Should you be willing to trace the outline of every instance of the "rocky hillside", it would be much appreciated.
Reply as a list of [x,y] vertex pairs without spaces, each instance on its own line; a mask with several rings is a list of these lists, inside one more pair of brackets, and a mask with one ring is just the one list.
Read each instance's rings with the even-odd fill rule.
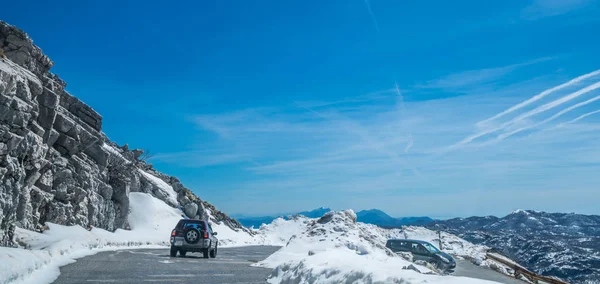
[[433,223],[430,227],[454,233],[473,243],[485,245],[499,250],[535,272],[549,276],[555,276],[576,283],[582,283],[586,281],[600,281],[600,216],[568,213],[550,213],[528,210],[518,210],[506,216],[501,218],[491,216],[481,217],[457,218]]
[[180,207],[189,218],[209,218],[205,208],[211,207],[213,222],[223,222],[236,231],[250,232],[238,223],[195,195],[176,178],[157,172],[144,159],[144,152],[112,143],[102,131],[102,116],[89,106],[66,91],[66,83],[50,71],[54,63],[35,45],[25,32],[0,20],[0,107],[0,246],[14,246],[14,227],[42,231],[45,222],[107,229],[128,228],[129,192],[148,192],[173,207]]

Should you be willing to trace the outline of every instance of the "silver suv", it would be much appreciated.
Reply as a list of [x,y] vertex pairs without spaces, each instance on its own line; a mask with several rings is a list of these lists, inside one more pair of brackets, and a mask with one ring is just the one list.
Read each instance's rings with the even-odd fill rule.
[[192,219],[181,219],[172,231],[170,239],[171,246],[170,253],[170,257],[175,257],[179,251],[180,256],[185,256],[187,252],[202,252],[204,258],[215,258],[217,254],[218,240],[216,237],[217,233],[213,231],[209,223],[205,221]]

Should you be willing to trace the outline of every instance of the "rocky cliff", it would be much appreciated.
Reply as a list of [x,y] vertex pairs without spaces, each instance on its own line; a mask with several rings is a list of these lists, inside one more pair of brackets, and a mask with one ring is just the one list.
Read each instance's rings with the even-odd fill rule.
[[45,222],[88,227],[92,226],[110,230],[128,227],[129,192],[142,192],[149,193],[174,207],[180,207],[187,217],[204,219],[209,218],[204,206],[210,206],[213,222],[223,222],[234,230],[249,233],[240,224],[195,195],[176,178],[160,173],[144,160],[144,152],[112,143],[102,131],[102,116],[89,106],[66,91],[66,83],[49,70],[54,64],[32,41],[25,32],[0,20],[0,246],[14,246],[13,236],[15,227],[38,231],[43,230]]

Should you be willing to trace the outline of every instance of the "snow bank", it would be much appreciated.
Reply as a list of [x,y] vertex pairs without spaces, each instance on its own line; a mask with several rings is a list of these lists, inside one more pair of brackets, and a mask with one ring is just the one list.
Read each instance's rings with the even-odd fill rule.
[[399,230],[385,230],[372,225],[356,222],[356,216],[352,210],[326,213],[321,219],[310,219],[304,225],[303,232],[295,233],[282,249],[255,265],[275,269],[268,279],[269,283],[371,283],[377,281],[401,283],[492,283],[485,281],[461,277],[439,276],[424,266],[414,264],[394,254],[384,246],[390,234],[398,234]]
[[254,237],[255,243],[260,244],[278,246],[285,246],[293,235],[299,235],[307,230],[308,225],[313,219],[302,216],[297,216],[287,220],[281,217],[274,220],[269,224],[264,224],[258,229],[252,229],[256,234]]
[[181,218],[182,212],[169,206],[160,200],[144,193],[130,193],[130,207],[131,211],[129,215],[130,231],[118,229],[114,233],[101,229],[93,228],[89,231],[79,226],[66,226],[50,223],[46,223],[49,229],[41,233],[16,228],[16,239],[18,243],[26,245],[27,249],[19,248],[0,248],[0,283],[49,283],[55,280],[59,274],[59,267],[71,263],[76,259],[103,251],[134,247],[145,248],[162,248],[169,245],[169,236],[173,227]]

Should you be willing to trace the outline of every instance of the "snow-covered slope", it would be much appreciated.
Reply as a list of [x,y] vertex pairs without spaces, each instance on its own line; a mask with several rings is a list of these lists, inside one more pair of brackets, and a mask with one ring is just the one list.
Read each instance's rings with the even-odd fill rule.
[[308,226],[313,219],[302,216],[296,216],[290,219],[278,218],[274,220],[269,224],[264,224],[258,229],[253,231],[256,233],[254,240],[259,244],[265,244],[277,246],[285,246],[292,237],[300,234],[306,231]]
[[400,231],[382,229],[373,225],[356,222],[356,214],[351,210],[340,212],[331,212],[318,219],[307,220],[301,223],[303,231],[298,234],[293,235],[285,246],[263,261],[255,265],[275,269],[268,279],[269,283],[369,283],[380,281],[387,283],[487,283],[486,281],[461,277],[441,276],[426,267],[414,264],[393,253],[384,246],[387,239],[393,237],[399,237]]

